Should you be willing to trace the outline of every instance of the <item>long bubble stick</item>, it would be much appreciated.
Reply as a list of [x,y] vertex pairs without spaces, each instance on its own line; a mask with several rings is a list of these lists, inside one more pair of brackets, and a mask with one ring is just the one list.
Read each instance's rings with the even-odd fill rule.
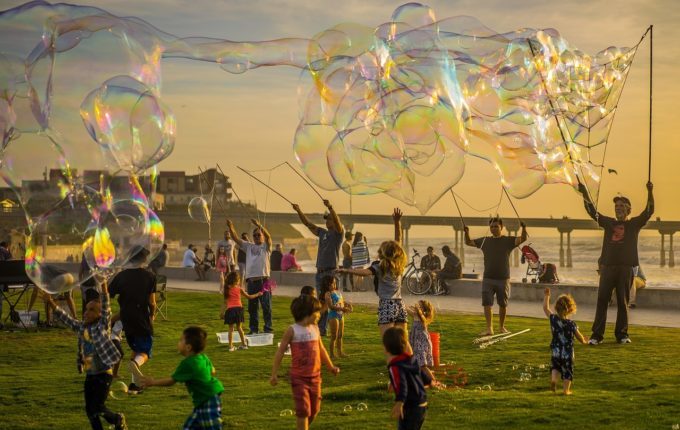
[[648,161],[648,182],[651,182],[652,151],[652,95],[653,73],[653,25],[650,25],[648,29],[650,36],[650,67],[649,90],[649,139],[648,146],[649,144]]
[[453,188],[450,188],[449,190],[453,198],[454,202],[459,214],[463,227],[465,227],[465,223],[463,218],[462,213],[458,204],[456,196],[453,190]]
[[[244,204],[235,190],[232,183],[232,185],[231,189],[234,194],[236,197],[239,203],[246,211],[249,215],[250,216],[252,216],[252,211]],[[226,178],[227,177],[225,173],[223,171],[218,163],[216,165],[221,174]]]
[[244,169],[239,166],[236,166],[237,168],[245,173],[249,176],[254,179],[267,188],[276,194],[284,200],[290,204],[293,205],[293,203],[288,199],[273,188],[268,185]]
[[[227,213],[227,212],[219,198],[216,200],[222,212],[226,217]],[[213,193],[215,186],[213,182],[213,187],[211,193],[211,203],[214,194]],[[201,170],[200,165],[198,168],[201,173],[201,175],[206,174]],[[207,186],[208,184],[207,179],[204,179],[206,183]],[[216,182],[216,177],[215,180]],[[212,212],[212,207],[211,210]]]
[[320,199],[325,200],[323,197],[309,181],[299,172],[287,161],[284,163],[287,164],[304,182],[318,195]]

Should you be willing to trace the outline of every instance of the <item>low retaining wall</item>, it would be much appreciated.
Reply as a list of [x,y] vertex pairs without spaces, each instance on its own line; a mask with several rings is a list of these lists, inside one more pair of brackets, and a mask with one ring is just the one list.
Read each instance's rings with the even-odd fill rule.
[[[513,299],[524,301],[542,302],[545,287],[551,288],[553,298],[561,294],[572,294],[577,304],[595,305],[597,301],[598,286],[593,285],[548,284],[512,282],[511,295]],[[637,305],[644,308],[672,309],[680,310],[680,288],[660,288],[648,287],[638,291],[637,298]],[[447,281],[448,293],[454,297],[481,297],[481,280],[461,279]],[[307,272],[272,272],[272,277],[278,284],[293,286],[315,285],[315,273]],[[161,268],[161,273],[171,279],[193,280],[197,278],[196,272],[192,268],[170,267]],[[355,286],[362,290],[373,290],[372,277],[355,277]],[[219,282],[219,275],[216,271],[212,270],[207,273],[208,282]],[[77,265],[72,264],[58,264],[56,265],[71,270],[77,270]],[[409,293],[404,287],[404,295]]]
[[[524,301],[542,302],[545,287],[551,288],[552,296],[554,298],[561,294],[572,294],[577,304],[595,305],[597,301],[598,286],[593,285],[548,284],[512,282],[511,295],[513,299]],[[644,308],[675,309],[680,310],[680,289],[648,287],[638,291],[637,300],[637,305]],[[461,279],[447,281],[449,295],[456,297],[481,297],[481,280]],[[315,274],[310,272],[272,272],[272,278],[278,283],[282,285],[294,286],[315,285]],[[164,274],[171,279],[196,279],[196,273],[192,268],[162,268]],[[373,290],[372,277],[355,277],[355,286],[362,290]],[[209,281],[218,282],[219,276],[215,271],[209,271],[208,276]],[[409,294],[405,288],[404,293]]]

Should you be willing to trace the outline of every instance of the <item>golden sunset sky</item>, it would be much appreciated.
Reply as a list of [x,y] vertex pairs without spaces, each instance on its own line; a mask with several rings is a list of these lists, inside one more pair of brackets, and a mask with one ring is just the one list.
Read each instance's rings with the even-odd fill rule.
[[[210,167],[218,161],[230,176],[236,190],[245,200],[256,201],[263,210],[288,211],[290,206],[277,197],[267,193],[234,167],[265,169],[285,161],[294,162],[292,143],[298,120],[298,94],[299,70],[288,67],[259,68],[240,75],[231,75],[212,64],[178,60],[165,60],[163,64],[163,97],[177,116],[178,131],[175,152],[159,166],[161,170],[183,170],[196,174],[198,165]],[[654,120],[652,181],[655,185],[656,215],[667,220],[680,220],[680,200],[678,194],[680,151],[678,133],[673,131],[680,121],[677,106],[680,96],[678,68],[680,64],[680,3],[675,1],[535,0],[519,1],[481,0],[437,1],[428,2],[439,19],[459,15],[472,15],[497,32],[506,32],[525,27],[557,29],[571,44],[588,53],[594,53],[609,46],[631,46],[637,43],[649,24],[654,24]],[[137,16],[164,31],[179,36],[205,36],[240,41],[258,41],[289,37],[309,37],[340,22],[354,22],[374,27],[389,20],[391,12],[403,2],[350,0],[341,2],[326,0],[219,1],[209,0],[85,0],[74,3],[100,7],[118,16]],[[605,174],[602,182],[601,211],[612,213],[611,198],[619,192],[631,197],[634,214],[643,208],[647,175],[647,157],[649,61],[649,43],[645,41],[638,52],[621,99],[607,151],[607,165],[619,174]],[[530,197],[514,202],[522,217],[586,217],[579,195],[565,185],[547,185]],[[491,207],[497,202],[500,190],[498,176],[489,163],[469,157],[463,180],[456,186],[455,191],[476,208]],[[322,204],[309,188],[289,171],[279,169],[272,173],[271,182],[284,194],[310,212],[322,211]],[[356,213],[389,213],[394,205],[404,208],[406,214],[418,214],[417,210],[386,196],[373,195],[352,197],[352,210]],[[345,192],[323,192],[340,212],[350,212],[350,198]],[[456,213],[450,196],[444,196],[428,213],[434,215],[450,215]],[[489,211],[480,213],[462,204],[466,216],[488,216]],[[508,202],[504,202],[499,213],[505,217],[514,217]],[[0,1],[0,9],[7,9],[23,2]],[[268,173],[260,173],[264,181],[270,180]]]

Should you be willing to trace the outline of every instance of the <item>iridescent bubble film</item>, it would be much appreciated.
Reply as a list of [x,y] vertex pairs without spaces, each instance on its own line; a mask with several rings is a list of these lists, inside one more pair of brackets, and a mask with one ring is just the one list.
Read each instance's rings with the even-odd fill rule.
[[[164,102],[161,83],[163,59],[176,58],[213,63],[228,73],[240,74],[259,67],[288,66],[301,70],[299,93],[300,117],[291,146],[307,177],[321,188],[356,194],[385,193],[425,212],[464,176],[468,156],[486,159],[498,173],[487,180],[500,181],[513,197],[526,198],[545,184],[586,185],[596,201],[606,145],[621,93],[637,48],[608,48],[593,55],[578,50],[553,29],[523,29],[499,34],[468,15],[440,19],[430,7],[416,3],[405,4],[372,26],[342,23],[308,38],[287,38],[258,42],[242,42],[204,37],[177,38],[135,17],[119,17],[94,7],[33,2],[0,13],[0,176],[15,190],[27,213],[30,230],[35,222],[89,179],[71,166],[87,166],[109,177],[127,176],[135,192],[117,196],[108,185],[89,185],[100,193],[98,205],[89,205],[93,226],[91,241],[93,265],[114,266],[125,264],[131,245],[155,248],[162,237],[162,225],[151,207],[156,165],[172,153],[177,129],[170,107]],[[62,172],[58,195],[44,208],[31,203],[30,193],[23,193],[23,181],[40,177],[45,165]],[[151,179],[144,191],[133,182],[149,174]],[[55,222],[39,226],[48,237]],[[38,154],[31,147],[44,147]]]

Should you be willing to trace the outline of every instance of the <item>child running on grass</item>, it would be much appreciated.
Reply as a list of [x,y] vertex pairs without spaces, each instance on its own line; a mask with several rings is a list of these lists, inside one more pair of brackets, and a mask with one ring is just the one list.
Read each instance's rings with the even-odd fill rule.
[[208,357],[201,351],[205,350],[207,334],[201,327],[191,326],[185,329],[179,340],[177,347],[179,353],[184,357],[170,378],[154,379],[150,377],[141,377],[144,388],[154,386],[171,386],[178,382],[185,383],[193,402],[194,408],[192,413],[184,423],[183,429],[222,430],[222,426],[220,394],[224,391],[222,383],[214,377],[216,371]]
[[335,376],[341,370],[334,366],[321,340],[319,329],[317,324],[320,317],[321,304],[316,298],[303,294],[293,300],[291,304],[291,312],[295,320],[295,324],[289,327],[284,334],[274,359],[270,381],[271,385],[275,386],[278,382],[278,371],[285,352],[290,344],[292,355],[292,362],[290,370],[290,378],[295,404],[298,430],[307,430],[319,411],[321,404],[321,367],[322,361]]
[[434,376],[430,369],[434,364],[432,349],[432,344],[428,329],[429,324],[434,320],[434,309],[432,303],[426,300],[420,300],[417,304],[409,308],[408,311],[413,317],[413,324],[409,336],[409,342],[413,350],[414,357],[421,370],[434,382]]
[[262,291],[253,294],[249,294],[241,288],[240,276],[238,272],[229,272],[225,279],[224,294],[224,298],[226,302],[227,309],[224,318],[224,323],[229,325],[229,333],[228,337],[229,343],[229,352],[236,351],[232,341],[234,328],[235,326],[241,338],[242,343],[237,349],[248,349],[247,341],[242,326],[244,319],[244,314],[241,300],[241,296],[245,296],[249,299],[254,299],[263,295]]
[[550,289],[546,288],[544,294],[544,299],[543,308],[546,315],[549,319],[552,333],[551,350],[552,354],[551,361],[551,389],[554,393],[556,389],[558,374],[563,381],[563,393],[566,395],[572,395],[571,386],[573,378],[574,342],[574,336],[581,344],[586,344],[588,340],[581,334],[575,322],[568,318],[577,311],[577,307],[575,302],[571,295],[565,294],[559,296],[555,303],[555,315],[550,308]]
[[392,410],[392,418],[398,419],[398,430],[420,430],[424,422],[427,409],[427,395],[425,389],[432,382],[428,374],[422,371],[414,357],[409,354],[410,347],[404,330],[399,327],[393,327],[386,330],[382,339],[386,354],[388,358],[388,369],[391,385],[395,394],[395,403]]
[[101,285],[101,292],[100,299],[90,301],[86,305],[82,322],[74,319],[57,306],[51,295],[43,294],[44,301],[55,313],[56,317],[73,330],[78,332],[79,344],[82,348],[82,355],[83,370],[87,373],[84,385],[85,408],[88,419],[93,430],[102,430],[103,428],[100,417],[104,418],[108,423],[114,425],[116,430],[127,429],[126,421],[123,414],[113,412],[107,408],[105,404],[113,377],[112,372],[113,366],[121,360],[121,354],[111,339],[109,331],[111,309],[107,282],[105,280]]
[[328,319],[330,330],[330,344],[329,353],[332,360],[336,357],[335,352],[337,349],[337,356],[344,358],[349,356],[343,352],[344,320],[344,313],[349,313],[352,307],[348,304],[346,305],[342,296],[337,287],[337,282],[335,276],[324,276],[321,281],[321,285],[322,301],[328,309]]

